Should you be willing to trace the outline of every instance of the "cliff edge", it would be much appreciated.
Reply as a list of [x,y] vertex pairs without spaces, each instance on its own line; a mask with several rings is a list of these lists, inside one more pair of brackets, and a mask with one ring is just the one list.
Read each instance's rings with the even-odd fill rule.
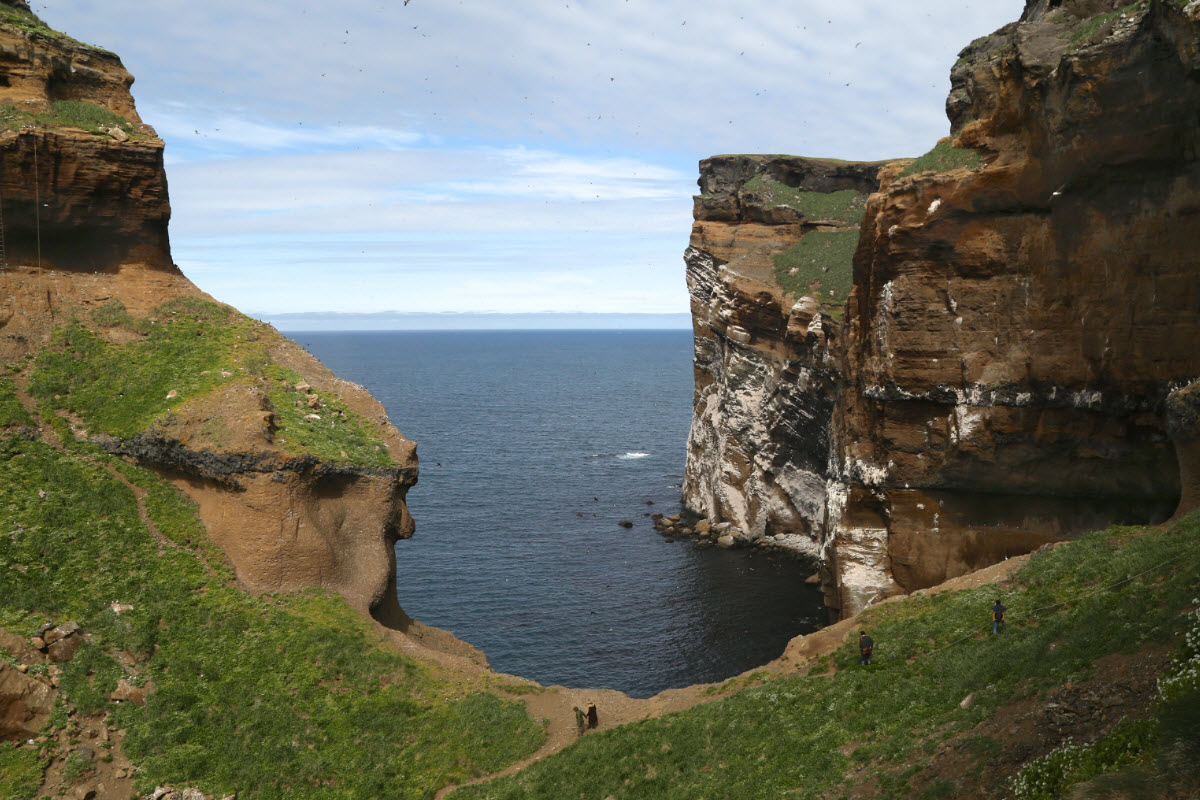
[[170,214],[161,140],[138,116],[129,90],[133,79],[114,54],[76,41],[47,27],[20,2],[0,3],[0,206],[4,263],[0,268],[0,363],[13,365],[15,388],[42,417],[44,428],[62,423],[62,435],[122,455],[165,476],[195,499],[207,532],[230,560],[242,585],[257,593],[315,586],[339,592],[358,609],[393,627],[417,630],[396,604],[393,543],[414,531],[404,497],[417,478],[416,448],[391,425],[381,405],[361,387],[338,379],[310,355],[272,329],[212,300],[183,276],[171,259],[167,231]]
[[[768,385],[771,402],[726,430],[772,474],[798,515],[768,514],[744,528],[744,536],[802,533],[821,558],[828,605],[848,614],[881,598],[928,585],[1106,524],[1159,522],[1172,515],[1180,499],[1180,467],[1164,421],[1166,396],[1200,374],[1200,356],[1192,344],[1200,330],[1200,266],[1191,243],[1200,227],[1199,124],[1195,115],[1200,46],[1200,3],[1029,2],[1020,20],[970,44],[954,67],[947,109],[953,135],[924,157],[878,169],[879,187],[866,202],[849,295],[835,341],[815,359],[781,359],[760,378],[729,370],[721,393],[730,398],[753,396]],[[759,484],[725,468],[728,503],[714,505],[696,481],[685,485],[685,503],[743,526],[735,507],[755,505]],[[692,308],[714,305],[702,318],[772,307],[752,290],[727,299],[702,289]],[[692,437],[727,414],[698,402]],[[709,336],[697,334],[697,371],[708,373]],[[782,325],[756,348],[789,347]],[[771,403],[808,393],[785,413],[771,413]],[[726,339],[744,362],[749,343]],[[689,449],[689,475],[702,460]],[[689,286],[696,256],[689,250]]]

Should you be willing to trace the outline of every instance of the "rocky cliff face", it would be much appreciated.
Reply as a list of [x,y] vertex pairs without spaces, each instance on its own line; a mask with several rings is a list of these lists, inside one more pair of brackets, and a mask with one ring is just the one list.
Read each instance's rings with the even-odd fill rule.
[[[0,270],[0,363],[32,366],[13,377],[27,403],[66,421],[68,437],[89,440],[166,475],[196,500],[208,533],[232,563],[242,584],[257,592],[316,586],[338,591],[360,609],[397,628],[411,625],[396,603],[392,544],[414,530],[404,497],[417,478],[415,446],[390,425],[381,406],[363,388],[340,381],[308,354],[272,330],[208,299],[172,263],[167,235],[169,209],[161,140],[138,118],[129,89],[132,79],[117,57],[46,28],[21,2],[0,3],[0,210],[3,214],[4,265]],[[96,399],[89,388],[111,379],[113,362],[141,372],[111,397]],[[75,375],[55,365],[59,357],[75,357]],[[175,345],[173,336],[188,336],[193,344]],[[317,423],[330,429],[316,437]]]
[[[1200,226],[1200,167],[1197,160],[1200,59],[1200,3],[1067,2],[1030,2],[1021,20],[967,47],[954,69],[947,108],[955,137],[915,164],[887,166],[867,204],[844,321],[822,359],[824,388],[777,418],[756,411],[753,425],[730,431],[746,452],[771,453],[771,464],[786,463],[794,451],[812,465],[815,447],[798,443],[826,438],[821,423],[830,407],[826,469],[809,473],[802,527],[820,542],[829,606],[849,613],[883,596],[926,586],[1053,540],[1113,522],[1161,521],[1172,513],[1180,497],[1179,466],[1163,420],[1167,393],[1200,375],[1200,263],[1192,243]],[[727,373],[725,394],[733,398],[774,381],[774,397],[812,385],[811,378],[780,363],[764,380]],[[718,306],[706,319],[740,305],[772,309],[750,293],[733,300],[708,293]],[[708,510],[707,500],[689,487],[686,502]],[[698,336],[698,373],[712,348]],[[698,402],[697,421],[715,414]],[[754,484],[733,474],[729,483]]]
[[829,428],[837,378],[831,355],[841,333],[839,292],[849,285],[850,261],[866,196],[877,187],[878,164],[853,164],[785,156],[720,156],[703,161],[691,243],[685,256],[695,335],[695,411],[689,442],[683,493],[690,508],[717,522],[729,522],[742,541],[777,535],[804,534],[788,539],[817,555],[831,442]]
[[172,270],[166,233],[170,214],[162,157],[163,143],[138,117],[129,89],[134,80],[115,55],[77,42],[47,28],[18,6],[0,5],[4,23],[0,30],[0,202],[3,211],[5,255],[9,264],[29,264],[62,269],[96,271],[134,262]]

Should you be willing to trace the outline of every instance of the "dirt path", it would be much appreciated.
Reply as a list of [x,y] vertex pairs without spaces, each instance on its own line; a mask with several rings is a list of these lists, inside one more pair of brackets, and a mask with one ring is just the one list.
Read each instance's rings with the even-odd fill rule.
[[[522,695],[515,687],[500,690],[523,701],[531,717],[544,720],[547,740],[537,752],[499,772],[456,785],[446,785],[433,797],[444,798],[459,788],[514,774],[539,761],[564,749],[577,740],[573,706],[584,708],[588,702],[596,702],[601,730],[658,717],[724,698],[762,680],[807,674],[817,659],[833,653],[858,631],[860,623],[857,617],[852,617],[810,634],[793,638],[779,658],[720,684],[702,684],[667,690],[647,699],[631,698],[618,691],[555,687],[543,688],[532,682],[510,676],[502,676],[476,668],[475,681],[487,677],[526,684],[534,691]],[[1010,573],[1028,561],[1029,556],[1021,556],[913,593],[918,595],[949,591],[959,591],[1005,580]],[[454,665],[442,656],[420,648],[411,652],[421,658],[431,658],[445,668],[454,669]],[[906,596],[899,596],[882,602],[895,602]]]

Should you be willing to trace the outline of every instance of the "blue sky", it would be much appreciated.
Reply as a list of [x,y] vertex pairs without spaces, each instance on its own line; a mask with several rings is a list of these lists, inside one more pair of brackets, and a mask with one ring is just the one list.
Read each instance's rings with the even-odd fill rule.
[[174,258],[192,280],[215,297],[259,316],[304,312],[493,312],[686,313],[682,253],[687,244],[698,160],[717,153],[783,153],[865,160],[920,154],[949,131],[943,109],[950,67],[965,44],[1020,16],[1022,0],[884,2],[648,0],[500,2],[474,0],[360,0],[233,3],[226,0],[63,0],[49,5],[33,0],[32,7],[54,27],[118,53],[137,80],[133,89],[140,113],[166,141]]

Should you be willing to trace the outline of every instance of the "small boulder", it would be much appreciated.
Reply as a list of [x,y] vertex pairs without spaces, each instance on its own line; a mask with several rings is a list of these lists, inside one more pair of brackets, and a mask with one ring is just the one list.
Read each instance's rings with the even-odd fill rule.
[[633,527],[633,522],[628,520],[623,520],[619,522],[618,521],[618,525],[623,528],[629,529]]
[[108,129],[107,133],[111,138],[117,142],[127,142],[130,136],[122,129],[118,127],[115,127]]
[[709,532],[711,528],[711,522],[706,517],[696,522],[694,529],[697,534],[703,534]]
[[84,637],[80,635],[78,636],[69,636],[58,640],[48,646],[47,651],[48,655],[53,662],[58,663],[65,663],[71,660],[83,641]]
[[733,536],[726,534],[721,536],[717,540],[717,546],[727,550],[735,546],[735,541]]
[[148,693],[148,687],[142,686],[143,687],[134,686],[127,681],[127,679],[122,678],[119,682],[115,690],[110,694],[110,699],[114,701],[126,702],[130,702],[140,706],[145,704],[146,697]]

